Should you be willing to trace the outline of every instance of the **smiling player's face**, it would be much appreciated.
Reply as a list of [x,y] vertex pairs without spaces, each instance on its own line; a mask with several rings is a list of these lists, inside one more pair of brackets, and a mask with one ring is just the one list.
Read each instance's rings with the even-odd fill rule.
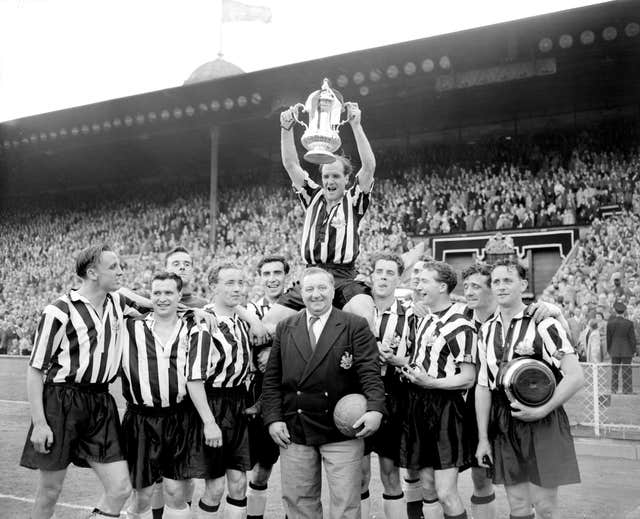
[[341,161],[337,160],[334,162],[323,166],[321,175],[324,197],[330,202],[338,200],[344,195],[346,189],[347,181],[348,180],[344,173],[344,165]]

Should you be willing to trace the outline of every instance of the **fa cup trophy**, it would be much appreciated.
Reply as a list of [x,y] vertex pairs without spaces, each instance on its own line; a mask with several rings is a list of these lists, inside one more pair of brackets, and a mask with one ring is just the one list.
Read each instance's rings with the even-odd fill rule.
[[[329,86],[329,80],[324,78],[321,89],[309,95],[305,104],[299,103],[292,107],[293,116],[296,122],[305,127],[305,131],[301,139],[301,143],[308,150],[304,157],[306,161],[317,164],[333,163],[336,159],[334,152],[341,146],[341,140],[338,133],[338,129],[347,122],[347,119],[340,121],[341,113],[350,103],[345,103],[341,94]],[[300,109],[307,113],[309,118],[308,125],[298,118]]]

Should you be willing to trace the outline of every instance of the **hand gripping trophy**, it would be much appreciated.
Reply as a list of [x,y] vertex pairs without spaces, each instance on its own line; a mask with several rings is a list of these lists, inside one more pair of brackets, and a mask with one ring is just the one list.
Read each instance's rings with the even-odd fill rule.
[[[327,164],[336,161],[334,153],[341,145],[341,140],[337,130],[350,119],[340,120],[342,112],[347,109],[350,117],[351,107],[357,107],[357,103],[344,102],[342,95],[330,87],[328,79],[324,78],[321,89],[311,93],[304,104],[298,103],[291,108],[291,112],[295,121],[304,127],[305,131],[301,139],[301,143],[308,150],[304,157],[306,161],[316,164]],[[309,123],[307,124],[300,120],[298,115],[300,109],[308,114]]]

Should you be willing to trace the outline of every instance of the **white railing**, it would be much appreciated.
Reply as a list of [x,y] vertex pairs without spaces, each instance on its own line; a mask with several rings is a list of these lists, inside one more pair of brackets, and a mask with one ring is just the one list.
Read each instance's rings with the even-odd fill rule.
[[640,440],[640,363],[636,361],[629,365],[623,365],[607,363],[581,363],[584,373],[585,382],[583,387],[565,406],[575,434],[603,437]]

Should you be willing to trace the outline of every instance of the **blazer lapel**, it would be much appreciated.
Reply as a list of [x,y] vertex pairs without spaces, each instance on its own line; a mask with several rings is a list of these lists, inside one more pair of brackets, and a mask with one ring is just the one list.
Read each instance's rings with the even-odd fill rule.
[[300,312],[295,322],[290,325],[290,328],[294,344],[304,361],[308,363],[312,353],[306,321],[306,311],[304,312]]
[[[332,309],[328,319],[317,342],[315,350],[308,362],[300,380],[301,383],[305,381],[322,362],[329,352],[335,342],[342,333],[345,327],[344,323],[339,320],[335,309]],[[308,338],[306,343],[310,346]],[[306,325],[306,320],[304,324]]]

